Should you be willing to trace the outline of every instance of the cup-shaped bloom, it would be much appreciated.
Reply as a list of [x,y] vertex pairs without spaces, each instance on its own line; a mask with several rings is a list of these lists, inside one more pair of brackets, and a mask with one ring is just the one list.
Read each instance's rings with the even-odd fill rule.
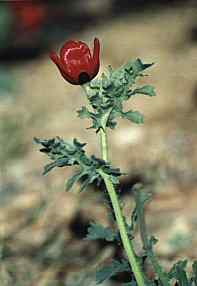
[[55,63],[64,79],[65,79],[72,84],[81,85],[93,79],[97,74],[99,70],[100,62],[99,56],[100,50],[100,45],[99,41],[96,37],[94,40],[94,49],[92,55],[88,46],[84,42],[78,41],[74,41],[72,40],[65,42],[60,51],[60,57],[55,52],[51,52],[50,55],[51,60]]

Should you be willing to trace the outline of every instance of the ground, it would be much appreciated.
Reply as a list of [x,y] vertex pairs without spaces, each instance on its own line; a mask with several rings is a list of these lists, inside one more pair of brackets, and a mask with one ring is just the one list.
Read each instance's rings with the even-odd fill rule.
[[[2,245],[1,285],[25,285],[62,285],[66,280],[68,285],[74,285],[72,281],[73,272],[94,270],[101,261],[109,259],[115,252],[115,247],[89,243],[81,239],[86,231],[88,222],[94,220],[108,224],[107,214],[99,190],[90,189],[87,193],[65,193],[64,188],[64,181],[74,171],[69,169],[60,169],[51,173],[46,177],[42,177],[42,167],[48,161],[31,141],[33,137],[53,137],[57,135],[70,139],[76,137],[82,142],[88,142],[87,150],[89,154],[99,154],[97,138],[93,131],[84,129],[89,126],[89,121],[82,121],[76,116],[76,112],[85,102],[83,91],[79,86],[72,86],[65,82],[47,55],[47,54],[33,61],[9,67],[10,74],[15,78],[17,89],[1,97],[0,113],[1,171],[0,193],[1,199],[0,229]],[[120,192],[125,203],[125,213],[129,215],[130,209],[134,204],[130,189],[135,182],[142,181],[153,193],[153,200],[147,208],[147,220],[150,232],[158,238],[157,253],[164,266],[168,268],[173,260],[187,257],[191,260],[197,257],[196,247],[197,243],[196,205],[197,193],[196,185],[197,179],[196,171],[197,165],[196,98],[197,80],[196,76],[197,64],[196,58],[197,44],[195,35],[196,23],[196,7],[187,3],[173,8],[166,8],[162,10],[151,9],[144,13],[129,13],[119,18],[112,18],[83,32],[72,34],[73,38],[82,40],[92,45],[94,35],[99,38],[102,46],[100,75],[109,64],[115,69],[130,59],[140,58],[147,62],[155,63],[141,83],[148,83],[155,86],[157,94],[155,98],[140,97],[132,99],[125,107],[141,111],[145,117],[145,123],[141,126],[121,121],[117,129],[109,132],[110,152],[111,162],[129,175],[121,179],[121,188]],[[53,49],[57,49],[62,45],[58,43]]]

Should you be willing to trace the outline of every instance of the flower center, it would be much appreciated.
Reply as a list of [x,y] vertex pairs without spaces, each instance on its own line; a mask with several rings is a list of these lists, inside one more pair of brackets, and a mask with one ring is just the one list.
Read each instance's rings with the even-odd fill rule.
[[79,84],[81,85],[89,81],[90,81],[90,77],[89,76],[86,72],[81,72],[83,73],[80,73],[78,78],[79,80]]

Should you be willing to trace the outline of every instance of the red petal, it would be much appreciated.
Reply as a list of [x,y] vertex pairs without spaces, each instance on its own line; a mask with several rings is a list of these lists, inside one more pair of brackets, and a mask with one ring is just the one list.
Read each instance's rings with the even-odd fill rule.
[[93,56],[93,60],[95,67],[95,73],[97,74],[99,70],[100,64],[100,43],[98,39],[96,37],[94,40],[94,45]]
[[73,82],[73,80],[68,74],[66,71],[66,70],[60,59],[56,53],[52,51],[49,55],[52,61],[55,63],[63,77],[68,81],[71,83],[75,84],[77,83]]

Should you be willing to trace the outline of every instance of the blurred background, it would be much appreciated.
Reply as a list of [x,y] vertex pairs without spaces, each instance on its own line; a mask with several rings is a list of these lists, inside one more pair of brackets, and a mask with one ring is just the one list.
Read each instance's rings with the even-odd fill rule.
[[[197,28],[197,1],[165,0],[101,0],[11,1],[0,1],[0,208],[0,285],[5,286],[54,286],[95,285],[94,278],[95,269],[112,258],[121,256],[119,246],[102,242],[90,242],[83,240],[90,220],[109,225],[109,221],[101,192],[93,185],[88,192],[78,194],[65,192],[64,181],[75,170],[65,169],[56,169],[46,177],[42,177],[42,167],[48,160],[37,149],[32,140],[34,136],[47,138],[59,135],[66,139],[77,138],[82,142],[88,142],[87,153],[99,155],[97,139],[93,131],[85,129],[90,125],[88,121],[81,122],[75,113],[85,102],[82,90],[65,82],[47,54],[52,50],[58,51],[65,40],[74,39],[85,41],[92,48],[94,36],[101,40],[101,74],[109,64],[116,68],[132,59],[139,57],[146,62],[155,62],[155,66],[148,71],[149,75],[139,82],[152,84],[156,87],[157,97],[151,98],[140,96],[127,104],[127,108],[131,107],[144,113],[145,123],[141,127],[122,120],[115,131],[109,131],[111,150],[111,162],[129,175],[121,180],[120,195],[125,203],[125,214],[129,217],[133,201],[131,189],[136,182],[141,182],[154,193],[153,201],[147,208],[147,221],[150,232],[160,240],[155,249],[162,263],[168,270],[173,261],[186,257],[191,260],[197,258],[197,218],[196,211],[197,189]],[[129,280],[125,275],[103,283],[104,286],[118,285]]]

